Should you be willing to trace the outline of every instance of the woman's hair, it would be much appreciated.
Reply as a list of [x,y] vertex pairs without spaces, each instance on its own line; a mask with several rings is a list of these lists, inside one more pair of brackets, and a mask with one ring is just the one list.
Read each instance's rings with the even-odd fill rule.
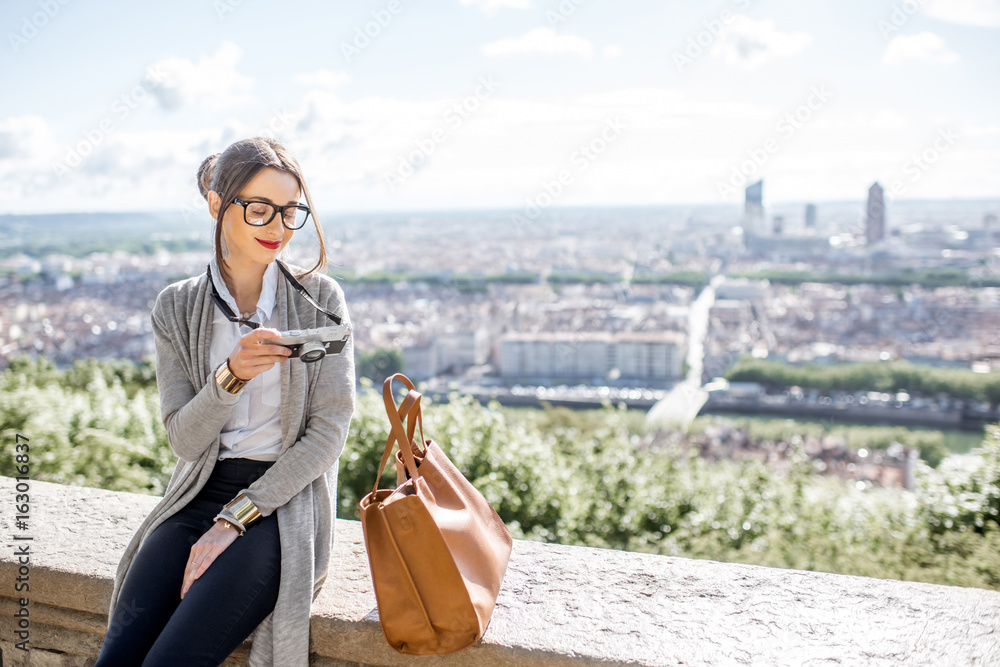
[[222,222],[226,211],[240,191],[264,168],[271,167],[292,175],[296,180],[311,211],[319,242],[319,256],[315,265],[299,276],[326,269],[327,261],[323,231],[312,203],[309,191],[298,163],[281,143],[273,139],[258,137],[235,142],[219,154],[212,155],[203,161],[197,172],[197,181],[201,194],[207,199],[209,190],[217,191],[222,201],[216,220],[214,232],[216,260],[224,276],[226,269],[221,252]]

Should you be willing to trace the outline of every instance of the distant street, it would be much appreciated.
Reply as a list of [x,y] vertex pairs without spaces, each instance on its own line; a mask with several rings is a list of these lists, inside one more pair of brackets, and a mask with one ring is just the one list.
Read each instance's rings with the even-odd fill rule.
[[710,311],[715,302],[715,288],[726,279],[718,274],[690,306],[688,322],[688,349],[687,358],[688,370],[684,379],[674,387],[666,397],[656,403],[649,411],[647,420],[650,425],[686,429],[698,414],[708,398],[708,394],[702,387],[705,351],[705,339],[708,331]]

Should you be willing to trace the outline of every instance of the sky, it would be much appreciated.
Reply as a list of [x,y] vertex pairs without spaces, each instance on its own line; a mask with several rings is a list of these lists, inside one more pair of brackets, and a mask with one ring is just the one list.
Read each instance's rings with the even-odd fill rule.
[[201,159],[244,137],[269,135],[285,143],[301,163],[315,203],[326,212],[570,206],[740,203],[745,185],[763,177],[765,203],[860,200],[877,179],[893,200],[997,197],[1000,186],[1000,0],[718,0],[714,2],[639,0],[374,0],[343,2],[204,0],[140,3],[112,0],[5,0],[0,6],[0,213],[83,211],[190,210],[204,207],[193,178]]

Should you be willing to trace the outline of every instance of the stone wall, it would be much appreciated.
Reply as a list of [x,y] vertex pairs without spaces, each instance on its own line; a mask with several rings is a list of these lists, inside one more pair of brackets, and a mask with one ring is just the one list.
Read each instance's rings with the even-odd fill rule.
[[[311,626],[313,665],[327,667],[364,665],[442,667],[465,665],[508,667],[555,665],[635,665],[696,667],[714,665],[1000,665],[1000,592],[789,570],[517,541],[491,625],[482,643],[455,655],[417,659],[396,654],[381,636],[359,523],[338,521],[334,570],[313,607]],[[0,557],[0,644],[3,666],[91,666],[103,640],[113,576],[121,551],[157,498],[31,481],[28,529],[15,527],[15,480],[0,477],[1,520],[7,545]],[[18,598],[28,596],[30,651],[16,649]],[[19,572],[15,548],[30,543],[29,593],[15,592]],[[248,649],[245,644],[225,664],[244,665]]]

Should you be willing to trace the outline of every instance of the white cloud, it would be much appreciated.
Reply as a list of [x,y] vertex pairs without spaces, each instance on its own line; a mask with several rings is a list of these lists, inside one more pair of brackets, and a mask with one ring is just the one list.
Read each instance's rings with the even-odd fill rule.
[[995,124],[981,125],[969,124],[961,130],[961,136],[979,137],[1000,136],[1000,125]]
[[[0,151],[5,140],[19,156],[27,149],[38,158],[0,157],[0,201],[7,210],[106,209],[135,210],[156,206],[201,215],[203,203],[193,184],[199,161],[237,139],[273,131],[299,159],[320,210],[425,209],[456,207],[522,206],[564,169],[573,177],[558,205],[720,201],[718,185],[771,135],[781,142],[759,173],[780,198],[860,196],[855,174],[891,173],[914,150],[914,130],[924,127],[888,108],[841,112],[824,108],[787,142],[774,123],[789,109],[691,95],[663,88],[618,89],[541,101],[498,96],[485,99],[464,117],[455,113],[456,104],[473,92],[474,86],[451,97],[428,100],[393,97],[342,98],[329,88],[312,87],[290,102],[287,114],[271,117],[258,108],[219,122],[210,118],[182,127],[164,128],[161,122],[122,124],[76,169],[61,179],[53,174],[52,163],[85,136],[29,116],[0,119]],[[921,180],[906,196],[989,196],[1000,158],[996,124],[987,118],[981,128],[962,127],[961,136],[982,136],[983,140],[952,149],[946,181]],[[623,131],[584,172],[573,159],[613,121]],[[428,149],[431,154],[414,162],[414,174],[390,192],[385,174],[398,172],[399,162]],[[55,130],[61,131],[57,154],[45,148]]]
[[343,84],[351,80],[349,74],[343,71],[319,70],[314,72],[297,74],[293,77],[295,82],[318,88],[334,88]]
[[951,64],[958,62],[959,58],[958,54],[948,50],[943,39],[939,36],[933,33],[925,31],[914,35],[898,35],[890,41],[883,56],[883,63],[890,65],[898,65],[908,60],[918,60]]
[[477,5],[486,15],[491,16],[500,8],[527,9],[531,7],[531,0],[461,0],[462,6]]
[[53,186],[55,179],[49,165],[58,148],[52,129],[46,120],[36,115],[23,115],[14,117],[0,118],[0,204],[0,211],[9,212],[19,208],[26,211],[35,210],[48,210],[56,201]]
[[1000,27],[1000,0],[936,0],[928,3],[924,9],[924,14],[933,18],[953,23],[986,27]]
[[253,79],[238,72],[235,67],[242,55],[240,48],[231,42],[225,40],[213,55],[200,58],[197,63],[184,58],[168,58],[157,61],[150,67],[163,75],[162,81],[151,90],[162,108],[168,111],[176,111],[185,107],[196,105],[219,109],[243,107],[255,101],[249,92],[253,85]]
[[711,55],[723,59],[727,64],[750,70],[761,66],[774,58],[794,56],[803,51],[812,40],[812,35],[801,31],[786,33],[777,29],[772,19],[755,21],[743,15],[735,15],[723,27],[711,51]]
[[608,45],[603,48],[602,53],[606,59],[616,59],[622,56],[622,48],[618,45]]
[[53,135],[47,123],[42,117],[34,115],[23,115],[0,119],[0,160],[34,158],[51,153],[56,146]]
[[542,27],[531,30],[518,38],[510,38],[483,45],[482,52],[488,57],[502,57],[538,53],[547,55],[568,54],[589,58],[593,57],[594,48],[592,43],[582,37],[573,35],[558,35],[552,28]]
[[[747,104],[693,99],[675,91],[638,87],[545,102],[504,97],[488,99],[459,124],[454,111],[455,99],[424,101],[371,97],[347,102],[324,91],[312,91],[307,98],[308,129],[298,131],[292,148],[307,172],[311,190],[338,207],[369,207],[372,200],[387,208],[432,208],[438,206],[519,206],[562,169],[573,170],[574,182],[559,203],[578,204],[635,198],[636,202],[654,200],[663,192],[663,173],[671,174],[679,197],[715,200],[714,180],[706,186],[704,174],[720,174],[730,166],[735,148],[745,142],[747,124],[772,123],[775,110]],[[583,173],[572,160],[574,153],[598,137],[611,121],[625,128],[605,154]],[[402,160],[412,160],[414,173],[390,193],[385,174],[397,174]],[[436,128],[441,131],[441,141],[429,142]],[[418,151],[433,149],[425,160]]]

